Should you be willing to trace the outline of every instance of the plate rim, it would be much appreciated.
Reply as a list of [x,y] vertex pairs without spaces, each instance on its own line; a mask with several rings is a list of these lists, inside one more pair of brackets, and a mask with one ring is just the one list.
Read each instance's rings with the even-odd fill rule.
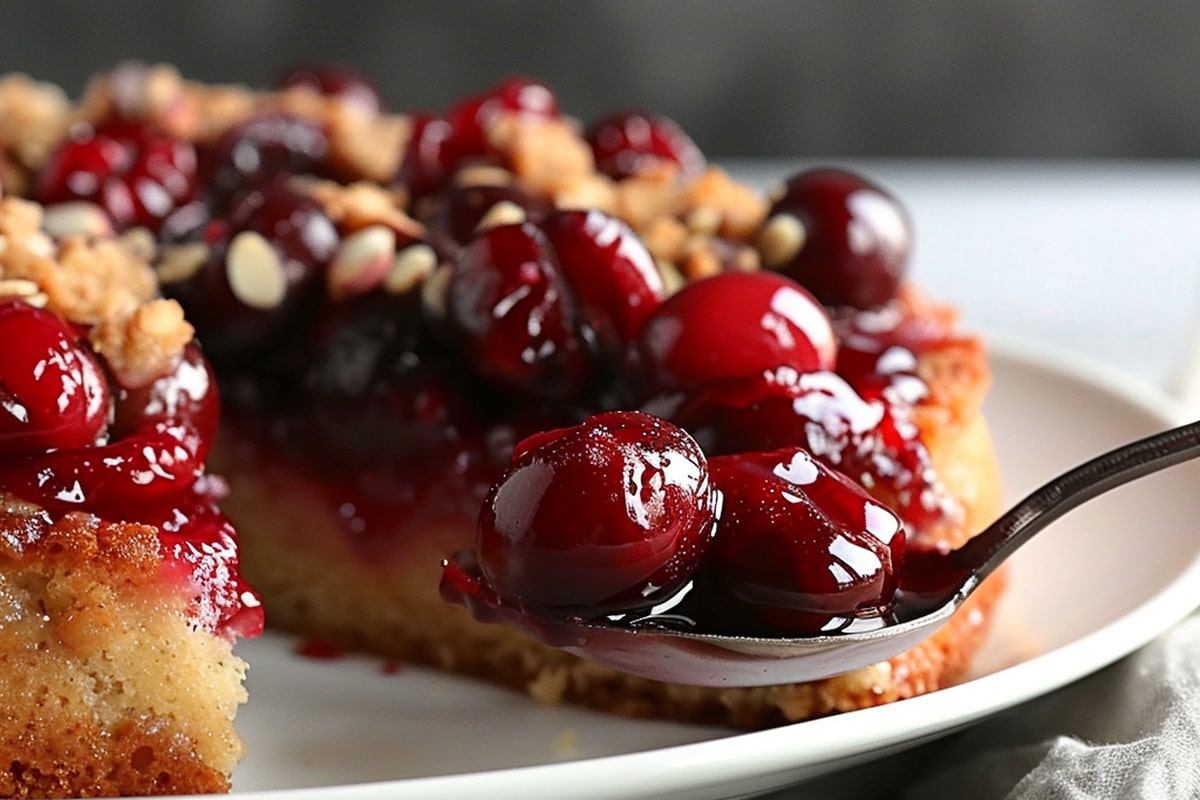
[[[764,791],[881,756],[892,750],[952,732],[997,712],[1051,692],[1103,668],[1143,646],[1189,614],[1200,602],[1200,547],[1191,561],[1158,593],[1115,620],[1064,645],[970,681],[899,702],[773,728],[635,752],[545,764],[352,784],[238,792],[235,784],[234,795],[251,800],[372,800],[377,797],[450,798],[481,791],[494,794],[499,780],[523,797],[551,797],[560,795],[564,779],[569,779],[576,797],[612,798],[642,796],[724,797],[723,787],[737,787],[740,794],[757,778],[752,791]],[[991,356],[1022,368],[1047,370],[1102,392],[1170,425],[1182,423],[1190,418],[1182,402],[1141,378],[1069,351],[1007,333],[984,331],[982,335]],[[809,738],[821,740],[822,759],[797,761],[795,736],[799,725]],[[863,754],[861,728],[870,727],[887,734],[873,741],[872,752]],[[973,702],[967,714],[961,712],[963,697],[977,694],[986,681],[987,702]],[[745,759],[746,752],[756,752],[755,759]],[[911,714],[916,703],[923,713]]]

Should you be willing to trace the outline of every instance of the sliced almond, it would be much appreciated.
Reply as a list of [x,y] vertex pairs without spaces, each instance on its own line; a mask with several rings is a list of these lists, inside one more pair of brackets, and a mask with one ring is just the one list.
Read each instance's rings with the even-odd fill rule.
[[668,261],[658,260],[656,263],[663,283],[664,291],[664,296],[668,296],[672,295],[687,284],[687,280],[676,266]]
[[129,229],[119,235],[119,239],[129,252],[145,261],[150,262],[155,258],[158,246],[154,234],[147,228],[143,226],[138,226]]
[[155,270],[160,282],[167,285],[182,282],[194,276],[210,256],[210,248],[201,241],[164,247],[159,260],[155,265]]
[[48,206],[45,210],[42,223],[43,229],[51,236],[59,240],[70,235],[78,235],[90,237],[112,236],[113,229],[110,219],[103,209],[93,203],[85,201],[71,201]]
[[384,289],[390,293],[401,294],[409,291],[426,280],[438,265],[437,253],[426,243],[417,243],[404,248],[397,253],[390,269],[383,282]]
[[281,258],[273,246],[259,233],[252,231],[241,231],[230,242],[226,258],[227,279],[234,296],[245,305],[264,310],[278,307],[283,301],[287,291],[287,279]]
[[494,204],[483,216],[477,224],[474,232],[477,234],[495,227],[510,224],[519,224],[526,221],[527,215],[526,210],[516,203],[508,200],[503,200]]
[[14,296],[33,306],[40,307],[45,307],[48,301],[48,297],[34,281],[16,278],[0,279],[0,297]]
[[421,286],[421,298],[423,307],[436,318],[441,318],[445,317],[447,309],[446,297],[451,270],[450,264],[441,264],[428,275]]
[[365,293],[379,285],[391,269],[394,258],[397,238],[394,230],[384,225],[372,225],[357,231],[345,237],[330,262],[327,274],[327,283],[330,296],[335,299],[339,299]]
[[792,259],[804,245],[806,240],[806,231],[801,221],[794,214],[778,213],[767,220],[757,236],[757,246],[762,255],[763,264],[769,268],[778,268]]
[[453,179],[455,184],[462,187],[481,186],[507,186],[513,183],[515,176],[508,170],[495,165],[470,165],[456,172]]

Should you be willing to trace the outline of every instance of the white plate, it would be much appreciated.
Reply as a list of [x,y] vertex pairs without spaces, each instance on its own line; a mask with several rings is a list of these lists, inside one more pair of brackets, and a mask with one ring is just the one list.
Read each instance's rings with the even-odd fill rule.
[[[1186,526],[1200,517],[1197,465],[1186,465],[1127,486],[1069,515],[1018,555],[1014,583],[993,637],[970,682],[909,701],[751,734],[694,726],[617,719],[576,709],[540,707],[519,694],[412,668],[389,675],[377,659],[352,657],[322,662],[292,655],[293,641],[273,634],[240,647],[253,666],[248,682],[252,699],[238,718],[250,753],[235,775],[235,791],[266,800],[408,798],[596,798],[655,797],[717,798],[764,791],[917,744],[1068,683],[1131,652],[1200,605],[1200,534]],[[1169,400],[1106,371],[1018,343],[1002,341],[994,345],[995,386],[988,409],[1010,495],[1024,493],[1068,466],[1116,445],[1180,421],[1180,412]]]

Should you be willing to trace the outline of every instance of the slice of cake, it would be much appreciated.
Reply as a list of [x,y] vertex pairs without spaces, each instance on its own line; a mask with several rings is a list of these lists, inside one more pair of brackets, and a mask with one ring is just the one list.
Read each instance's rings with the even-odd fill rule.
[[202,468],[216,428],[218,398],[216,382],[175,302],[157,299],[156,283],[147,265],[118,240],[48,235],[42,209],[22,199],[0,199],[0,535],[0,788],[0,797],[153,795],[226,791],[244,747],[232,724],[237,708],[246,698],[242,683],[246,666],[231,650],[235,639],[262,631],[262,613],[257,597],[240,579],[235,531],[215,505],[225,486]]
[[482,624],[438,593],[444,560],[475,545],[479,510],[525,437],[619,409],[639,409],[671,420],[715,457],[800,447],[899,515],[907,547],[954,547],[989,521],[999,506],[996,467],[981,407],[989,376],[980,340],[959,330],[952,311],[927,301],[905,278],[910,233],[904,210],[885,190],[841,170],[811,170],[789,177],[771,197],[736,181],[706,158],[679,127],[656,113],[620,112],[585,127],[563,114],[548,86],[515,77],[438,113],[391,114],[363,78],[338,70],[293,70],[271,90],[189,83],[171,69],[130,64],[98,77],[76,105],[28,82],[10,78],[0,96],[24,97],[26,125],[1,126],[8,188],[37,198],[65,231],[113,232],[144,247],[166,294],[183,305],[220,379],[226,412],[210,459],[231,488],[222,505],[242,534],[243,564],[274,625],[334,642],[498,681],[549,701],[581,702],[610,711],[758,727],[881,703],[937,689],[960,676],[983,636],[1001,582],[982,592],[935,638],[890,662],[819,683],[716,691],[631,677],[543,646],[504,626]]

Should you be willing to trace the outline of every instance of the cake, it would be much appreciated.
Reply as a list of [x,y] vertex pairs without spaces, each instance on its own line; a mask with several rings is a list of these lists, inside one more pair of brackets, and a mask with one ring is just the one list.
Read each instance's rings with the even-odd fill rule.
[[[814,683],[735,689],[677,685],[619,673],[540,643],[505,626],[479,623],[464,607],[453,566],[468,563],[498,484],[533,445],[603,414],[637,412],[670,424],[726,472],[741,453],[800,449],[895,515],[907,548],[956,547],[993,518],[999,506],[998,474],[982,406],[990,374],[983,344],[907,279],[910,221],[891,194],[860,176],[835,168],[799,171],[768,196],[712,165],[679,126],[659,114],[623,110],[584,127],[561,111],[552,90],[537,81],[512,77],[439,113],[393,113],[363,77],[335,68],[290,69],[272,89],[187,82],[171,67],[126,64],[96,78],[75,104],[56,89],[15,76],[0,84],[0,159],[7,191],[33,198],[64,230],[135,246],[155,268],[163,295],[180,302],[218,376],[225,408],[209,466],[230,484],[221,506],[240,532],[242,568],[264,603],[269,624],[305,637],[495,681],[549,702],[576,702],[612,712],[756,728],[884,703],[937,689],[959,678],[981,642],[1003,582],[999,575],[933,638],[889,662]],[[866,581],[894,587],[899,548],[875,552],[888,565]]]

